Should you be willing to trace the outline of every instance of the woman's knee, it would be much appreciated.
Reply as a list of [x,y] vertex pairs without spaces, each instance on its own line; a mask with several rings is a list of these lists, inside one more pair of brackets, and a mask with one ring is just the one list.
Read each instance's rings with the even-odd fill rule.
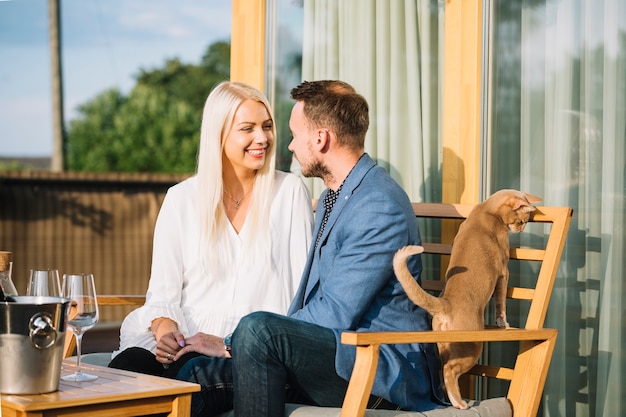
[[112,359],[108,366],[112,368],[127,370],[137,372],[154,375],[161,376],[163,372],[163,367],[155,358],[153,353],[145,349],[138,347],[131,347],[124,350]]

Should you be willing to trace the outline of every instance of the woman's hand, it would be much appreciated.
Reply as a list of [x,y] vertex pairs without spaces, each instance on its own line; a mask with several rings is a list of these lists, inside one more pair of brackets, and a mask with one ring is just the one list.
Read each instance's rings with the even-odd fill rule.
[[185,339],[183,334],[176,330],[176,331],[162,335],[157,342],[156,353],[156,358],[158,362],[168,365],[177,359],[177,354],[185,344]]
[[177,323],[170,319],[165,317],[161,317],[152,321],[151,326],[151,330],[157,342],[156,352],[155,356],[157,361],[168,366],[174,359],[174,357],[184,344],[184,335],[178,331],[178,327]]
[[206,356],[217,357],[231,357],[226,352],[223,338],[217,336],[201,333],[197,333],[197,334],[188,338],[184,339],[184,347],[177,352],[173,359],[176,360],[185,354],[191,352],[196,352]]

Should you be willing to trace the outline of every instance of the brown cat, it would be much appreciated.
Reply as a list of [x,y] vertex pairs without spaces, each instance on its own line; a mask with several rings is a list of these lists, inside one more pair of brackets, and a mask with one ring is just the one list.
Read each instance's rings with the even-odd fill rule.
[[[484,310],[491,297],[495,293],[496,307],[496,323],[498,327],[509,327],[506,317],[506,293],[508,282],[508,265],[510,249],[508,231],[521,233],[535,208],[531,204],[541,201],[541,198],[515,190],[500,190],[483,202],[475,206],[460,227],[454,240],[444,290],[438,298],[426,293],[412,276],[406,265],[408,257],[423,252],[422,246],[408,246],[399,250],[394,257],[393,264],[395,273],[410,299],[432,315],[432,326],[434,330],[480,330],[484,328]],[[457,379],[475,365],[482,351],[482,343],[437,343],[443,368],[443,379],[451,403],[457,408],[466,409],[468,404],[461,397]]]

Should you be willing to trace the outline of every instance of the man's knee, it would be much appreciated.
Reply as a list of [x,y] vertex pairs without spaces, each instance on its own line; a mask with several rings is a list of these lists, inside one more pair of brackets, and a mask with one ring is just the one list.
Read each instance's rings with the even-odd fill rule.
[[233,334],[232,341],[232,345],[233,357],[237,351],[242,352],[246,351],[250,353],[274,349],[275,337],[284,333],[285,325],[289,325],[293,320],[283,315],[267,312],[254,312],[242,318],[239,323]]
[[259,311],[251,313],[243,317],[240,321],[233,335],[233,344],[239,344],[253,341],[257,341],[265,336],[269,336],[273,327],[273,323],[278,319],[283,318],[284,317],[273,313]]

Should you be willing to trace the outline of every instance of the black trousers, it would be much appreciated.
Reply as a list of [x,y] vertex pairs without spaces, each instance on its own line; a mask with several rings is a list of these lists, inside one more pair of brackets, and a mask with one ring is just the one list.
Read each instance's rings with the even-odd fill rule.
[[195,352],[191,352],[184,355],[178,360],[166,366],[156,360],[155,355],[148,350],[138,347],[131,347],[121,352],[107,365],[112,368],[119,369],[147,374],[175,379],[179,369],[189,360],[195,357],[203,355]]

